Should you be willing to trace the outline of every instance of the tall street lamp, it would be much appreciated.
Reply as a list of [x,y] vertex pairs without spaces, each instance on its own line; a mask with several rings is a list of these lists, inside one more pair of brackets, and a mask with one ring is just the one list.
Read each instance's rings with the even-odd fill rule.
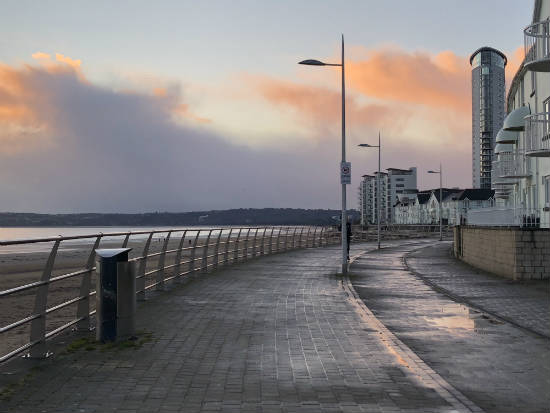
[[442,241],[442,167],[440,162],[440,167],[439,171],[435,171],[431,170],[427,171],[427,173],[435,174],[439,174],[440,176],[440,185],[439,214],[440,234],[439,240]]
[[[310,59],[299,62],[299,64],[317,66],[340,66],[342,77],[341,81],[342,95],[342,121],[341,144],[342,160],[341,169],[343,169],[346,161],[345,150],[345,83],[344,50],[344,37],[342,34],[341,53],[341,63],[338,64],[334,63],[325,63],[318,60],[314,60]],[[342,214],[341,218],[342,238],[342,274],[347,275],[348,260],[347,245],[347,222],[346,199],[346,184],[341,180]]]
[[377,231],[378,249],[381,249],[380,242],[381,244],[380,237],[380,230],[381,226],[380,222],[381,218],[380,205],[381,205],[380,190],[380,177],[381,173],[380,166],[381,152],[381,148],[380,131],[379,134],[379,145],[361,144],[357,145],[360,147],[374,148],[378,148],[378,163],[377,186],[377,204],[376,202],[377,208]]

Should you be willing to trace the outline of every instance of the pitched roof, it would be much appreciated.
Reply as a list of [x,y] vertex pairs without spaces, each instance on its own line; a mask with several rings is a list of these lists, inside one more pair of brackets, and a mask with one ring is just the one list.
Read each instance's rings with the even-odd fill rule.
[[[463,191],[462,189],[454,188],[448,189],[450,188],[442,188],[442,190],[443,200],[452,194],[458,193]],[[434,189],[430,192],[433,193],[437,201],[439,202],[440,191],[439,187],[438,189]]]
[[451,194],[447,197],[448,199],[444,198],[444,201],[461,200],[466,200],[464,199],[473,200],[488,200],[494,197],[494,190],[486,189],[475,188],[473,189],[465,189],[460,192],[455,194]]
[[420,204],[425,204],[429,201],[431,194],[431,192],[419,192],[417,196],[418,202]]

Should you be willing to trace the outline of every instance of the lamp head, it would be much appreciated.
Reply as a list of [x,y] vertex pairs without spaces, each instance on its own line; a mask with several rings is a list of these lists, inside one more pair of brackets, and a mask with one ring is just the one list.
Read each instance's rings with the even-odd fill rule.
[[311,59],[307,59],[307,60],[300,61],[299,64],[308,65],[321,66],[325,66],[326,64],[318,60]]

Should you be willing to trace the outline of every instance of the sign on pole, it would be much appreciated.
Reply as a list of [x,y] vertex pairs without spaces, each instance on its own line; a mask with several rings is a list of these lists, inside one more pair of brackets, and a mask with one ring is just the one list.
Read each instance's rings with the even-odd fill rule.
[[341,184],[351,184],[351,163],[349,162],[341,162],[340,167]]

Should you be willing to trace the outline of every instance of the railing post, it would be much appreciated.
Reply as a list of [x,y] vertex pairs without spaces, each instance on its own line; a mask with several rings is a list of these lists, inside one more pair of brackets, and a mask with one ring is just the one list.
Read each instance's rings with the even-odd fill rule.
[[311,242],[311,246],[314,247],[314,248],[319,246],[319,244],[317,244],[317,231],[319,228],[320,227],[315,227],[315,229],[313,231],[313,238]]
[[243,257],[243,261],[246,261],[248,258],[248,244],[249,238],[250,228],[248,228],[245,241]]
[[47,302],[49,285],[51,274],[61,239],[58,239],[53,246],[42,274],[41,280],[44,284],[40,285],[37,289],[34,308],[33,315],[39,315],[39,317],[31,321],[30,343],[37,343],[29,349],[28,358],[45,358],[52,354],[47,351],[45,339],[46,317]]
[[256,228],[255,231],[252,243],[253,243],[252,253],[252,257],[255,257],[257,252],[257,236],[259,228]]
[[[319,246],[322,247],[323,245],[323,236],[325,232],[326,228],[324,227],[322,227],[319,235]],[[326,242],[325,245],[326,247]]]
[[149,249],[154,233],[151,232],[145,244],[141,259],[140,258],[139,266],[136,283],[137,296],[137,300],[141,301],[145,300],[145,273],[148,253]]
[[218,255],[220,242],[223,229],[220,228],[216,243],[215,248],[214,255],[214,259],[213,268],[215,271],[218,267]]
[[242,229],[243,228],[239,228],[239,232],[238,233],[237,238],[234,244],[233,257],[233,263],[234,263],[238,262],[239,254],[239,243],[241,235]]
[[193,276],[193,272],[195,271],[195,261],[197,245],[200,233],[200,230],[197,230],[197,233],[194,240],[191,252],[191,255],[189,263],[188,271],[190,276]]
[[[296,243],[296,236],[297,228],[294,229],[293,239],[292,246],[293,244],[293,249],[295,249],[299,248],[301,239],[299,237],[298,246],[297,248]],[[299,233],[300,237],[301,237],[301,232]],[[302,230],[303,232],[303,229]]]
[[260,255],[265,255],[265,236],[267,229],[265,226],[263,229],[261,241],[260,248]]
[[288,227],[285,229],[284,240],[284,251],[287,251],[288,249],[289,242],[288,241],[289,235],[289,231],[290,227]]
[[308,226],[308,231],[307,229],[305,244],[305,248],[308,248],[309,246],[309,239],[311,227]]
[[164,272],[165,262],[165,258],[168,245],[171,234],[171,231],[168,231],[167,235],[164,241],[161,254],[159,257],[157,274],[156,279],[157,283],[156,288],[157,291],[161,291],[164,290],[164,280],[165,276]]
[[210,242],[210,238],[213,230],[209,230],[209,232],[205,243],[203,249],[203,255],[201,265],[201,271],[202,273],[206,273],[208,268],[207,266],[209,242]]
[[98,249],[102,235],[98,235],[89,255],[86,265],[87,272],[83,274],[83,276],[80,287],[79,296],[85,298],[78,302],[76,318],[78,319],[82,318],[82,320],[78,321],[76,327],[76,331],[89,331],[91,327],[89,314],[90,312],[90,302],[91,276],[95,262],[95,250]]
[[131,231],[127,233],[124,240],[122,244],[122,247],[120,248],[126,248],[128,244],[131,233]]
[[227,237],[224,252],[224,257],[223,261],[224,265],[227,265],[228,263],[228,259],[229,247],[231,239],[233,228],[230,228],[230,230]]
[[180,240],[174,263],[175,264],[174,269],[173,276],[174,281],[178,282],[180,281],[180,277],[181,257],[187,230],[185,230]]
[[273,237],[274,227],[271,227],[271,229],[269,241],[269,246],[268,253],[270,256],[273,252]]

